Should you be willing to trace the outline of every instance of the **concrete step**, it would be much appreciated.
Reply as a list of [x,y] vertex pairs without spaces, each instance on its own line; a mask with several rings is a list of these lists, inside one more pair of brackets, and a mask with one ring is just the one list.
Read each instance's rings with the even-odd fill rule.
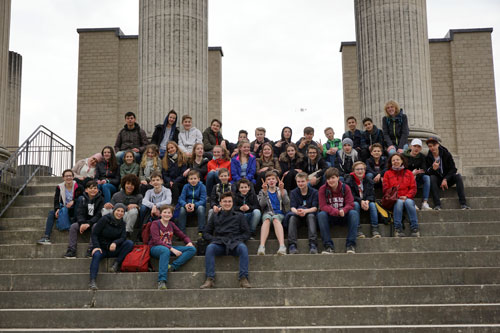
[[[408,268],[470,267],[500,267],[500,251],[460,252],[451,252],[379,253],[359,253],[355,255],[338,254],[334,255],[316,255],[302,254],[282,256],[264,256],[250,255],[251,269],[257,271],[286,270],[316,270],[326,266],[330,269],[356,269],[362,267],[363,269]],[[32,258],[0,259],[0,272],[7,274],[24,274],[29,267],[29,273],[79,273],[88,271],[91,259],[83,256],[73,259],[62,258],[62,252],[57,258]],[[216,264],[217,271],[235,271],[238,267],[238,259],[224,256],[217,259]],[[182,271],[205,272],[205,256],[195,256],[187,264],[182,267]],[[158,260],[151,257],[151,262],[155,270],[158,271]],[[110,266],[115,259],[104,259],[104,267]],[[171,261],[176,260],[172,256]]]
[[62,182],[64,182],[63,181],[62,177],[48,176],[38,176],[33,178],[31,183],[29,184],[32,185],[51,185],[56,186]]
[[201,292],[197,290],[175,289],[165,291],[151,290],[131,290],[124,292],[117,290],[100,290],[96,292],[88,290],[28,291],[0,292],[0,309],[75,308],[104,308],[112,304],[117,308],[183,307],[188,308],[193,307],[193,297],[196,297],[196,304],[203,307],[272,306],[306,306],[310,304],[321,305],[422,304],[446,303],[450,304],[471,303],[498,303],[500,299],[500,285],[467,285],[463,286],[446,285],[442,286],[402,286],[388,287],[384,286],[362,287],[289,288],[218,289],[214,289]]
[[54,197],[53,195],[22,195],[17,198],[13,204],[12,207],[26,207],[33,206],[37,207],[39,206],[48,207],[52,207],[53,203]]
[[[326,287],[357,286],[395,286],[489,284],[500,284],[500,267],[409,268],[371,269],[308,270],[254,271],[250,262],[249,280],[254,288]],[[90,273],[85,273],[46,273],[24,274],[0,274],[0,291],[55,290],[86,290]],[[106,273],[102,271],[98,277],[98,285],[100,289],[105,290],[155,289],[157,285],[158,272],[136,273]],[[205,272],[191,272],[177,271],[169,274],[168,288],[177,289],[198,289],[205,279]],[[218,288],[239,288],[238,271],[229,272],[221,271],[216,273],[216,284]]]
[[252,326],[270,326],[301,325],[305,326],[326,325],[350,325],[354,323],[358,325],[445,324],[497,324],[500,319],[500,304],[437,304],[416,306],[406,305],[335,306],[310,306],[298,307],[288,306],[266,307],[249,307],[222,308],[159,308],[137,309],[130,308],[122,309],[105,308],[93,309],[30,309],[29,317],[24,309],[8,309],[0,310],[0,327],[19,328],[62,328],[125,327],[129,328],[140,327],[183,327],[196,328],[201,322],[203,326],[225,327]]
[[470,176],[481,175],[500,175],[500,166],[465,166],[464,168],[463,166],[463,171],[464,175]]
[[500,186],[500,175],[496,174],[488,175],[475,175],[467,176],[465,180],[464,181],[464,185],[467,187],[477,186],[480,187],[495,187]]

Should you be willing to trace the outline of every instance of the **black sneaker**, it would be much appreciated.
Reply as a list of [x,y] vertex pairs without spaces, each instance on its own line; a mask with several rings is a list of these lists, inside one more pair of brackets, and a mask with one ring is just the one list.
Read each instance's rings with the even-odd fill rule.
[[96,280],[95,279],[91,279],[89,283],[89,289],[93,290],[97,290],[98,288],[96,282]]
[[417,229],[412,229],[411,232],[411,237],[420,237],[420,233],[418,229],[416,228]]
[[354,254],[356,253],[355,246],[351,245],[346,248],[346,253],[350,254]]
[[49,237],[45,236],[43,237],[37,241],[37,244],[42,245],[50,245],[52,244]]
[[295,244],[291,244],[289,247],[289,254],[298,254],[298,250]]
[[64,254],[64,258],[71,259],[75,259],[76,257],[76,251],[72,249],[69,249],[69,247],[65,255]]
[[115,261],[111,267],[109,271],[113,273],[116,273],[120,271],[120,268],[118,262]]
[[470,210],[471,209],[468,205],[464,204],[462,206],[461,204],[461,209],[464,210]]
[[440,205],[436,205],[433,209],[437,211],[440,211],[442,209]]
[[371,230],[372,238],[381,238],[381,235],[379,231],[378,227],[372,227]]
[[310,249],[309,253],[312,254],[318,254],[318,250],[316,245],[314,244],[310,244]]
[[88,248],[86,252],[86,258],[92,258],[92,248]]
[[327,246],[322,252],[322,254],[331,254],[335,253],[334,247],[332,246]]
[[399,238],[406,237],[406,236],[402,229],[395,229],[394,236],[394,237]]
[[366,238],[365,234],[360,230],[358,230],[357,234],[357,238],[360,239]]

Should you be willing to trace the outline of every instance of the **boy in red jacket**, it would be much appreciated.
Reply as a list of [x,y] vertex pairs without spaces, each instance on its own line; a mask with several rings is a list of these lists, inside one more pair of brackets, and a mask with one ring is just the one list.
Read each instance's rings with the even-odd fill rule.
[[319,190],[319,205],[321,212],[318,213],[318,223],[323,241],[324,247],[323,254],[331,254],[335,252],[333,242],[330,236],[330,223],[343,223],[347,222],[348,228],[348,233],[346,241],[346,253],[355,253],[356,240],[359,221],[359,214],[354,208],[354,201],[350,187],[339,181],[339,171],[335,168],[329,168],[325,173],[326,182]]

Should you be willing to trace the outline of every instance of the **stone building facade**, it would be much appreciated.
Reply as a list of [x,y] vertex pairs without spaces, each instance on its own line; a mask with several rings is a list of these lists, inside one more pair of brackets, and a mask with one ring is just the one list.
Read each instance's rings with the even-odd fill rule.
[[[499,137],[491,37],[493,29],[489,28],[483,29],[468,29],[450,30],[444,39],[429,39],[434,125],[434,130],[441,138],[443,144],[461,159],[463,166],[500,165]],[[345,118],[352,115],[356,117],[361,129],[360,100],[358,85],[358,69],[356,53],[356,42],[343,42],[340,49],[342,57],[344,111]],[[413,112],[401,105],[407,114]],[[381,109],[385,106],[380,104]]]
[[[124,126],[124,114],[129,111],[138,114],[138,35],[126,35],[118,28],[104,28],[102,29],[78,29],[79,37],[79,51],[76,138],[75,151],[76,160],[82,159],[100,151],[106,145],[113,146],[118,132]],[[221,62],[223,54],[221,47],[208,47],[208,119],[216,118],[220,119],[222,114],[222,75]],[[195,122],[195,126],[203,132],[204,128],[199,128]],[[137,122],[141,125],[141,120],[139,116]],[[169,110],[164,110],[166,115]],[[148,136],[153,135],[149,131]]]

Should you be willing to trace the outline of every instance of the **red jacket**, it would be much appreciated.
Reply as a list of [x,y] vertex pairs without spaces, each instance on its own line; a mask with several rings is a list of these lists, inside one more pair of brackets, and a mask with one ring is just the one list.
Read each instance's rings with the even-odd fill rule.
[[354,209],[354,200],[351,191],[350,187],[348,185],[344,185],[339,181],[335,192],[327,183],[320,187],[318,195],[319,199],[319,204],[320,210],[326,212],[332,216],[339,216],[339,210],[342,209],[346,215],[350,210]]
[[414,175],[410,170],[404,169],[400,171],[395,171],[390,169],[385,172],[383,179],[383,190],[384,194],[390,189],[395,186],[399,185],[398,194],[399,197],[403,196],[412,199],[416,196],[417,188]]
[[231,180],[231,160],[227,161],[221,158],[219,159],[214,159],[209,161],[207,165],[207,174],[212,171],[214,171],[221,168],[226,168],[229,172],[229,180]]

